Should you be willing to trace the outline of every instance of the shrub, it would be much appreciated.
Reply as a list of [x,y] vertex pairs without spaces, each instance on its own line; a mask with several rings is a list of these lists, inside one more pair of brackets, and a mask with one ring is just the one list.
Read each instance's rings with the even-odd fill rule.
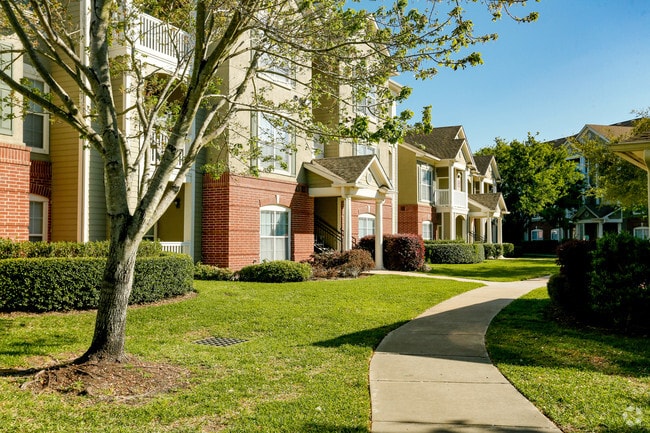
[[589,274],[592,268],[591,252],[595,249],[595,242],[572,239],[561,244],[556,248],[557,263],[560,267],[559,277],[551,278],[547,286],[550,298],[554,304],[567,312],[583,317],[589,311]]
[[[10,240],[0,239],[0,259],[19,258],[72,257],[107,257],[109,250],[109,241],[99,241],[83,243],[73,242],[32,242],[26,241],[18,242],[14,242]],[[160,242],[144,241],[139,245],[138,252],[138,257],[153,257],[163,255],[162,247]]]
[[[15,259],[0,260],[0,311],[29,311],[38,312],[96,308],[106,259],[85,257],[67,258],[49,258]],[[175,254],[168,254],[161,257],[145,257],[136,259],[134,283],[129,303],[133,304],[156,301],[172,296],[183,294],[192,290],[193,265],[190,256]]]
[[420,269],[424,263],[424,254],[425,252],[423,240],[419,235],[411,234],[397,234],[393,235],[388,235],[384,236],[384,265],[386,269],[400,271],[414,271]]
[[485,257],[488,258],[498,258],[502,256],[503,256],[503,251],[504,249],[502,244],[483,244]]
[[342,253],[335,251],[312,255],[307,262],[311,265],[313,272],[313,277],[318,278],[357,277],[366,270],[373,269],[375,265],[373,260],[369,253],[365,250],[359,249],[353,249]]
[[225,281],[233,279],[233,273],[230,269],[226,268],[220,268],[216,266],[204,264],[197,262],[194,267],[194,278],[198,280],[214,280]]
[[596,249],[593,253],[592,268],[590,274],[589,289],[591,301],[591,308],[598,318],[608,325],[625,330],[630,330],[637,327],[650,328],[650,277],[650,245],[648,241],[635,238],[630,233],[622,233],[617,235],[608,235],[598,240]]
[[426,258],[429,263],[438,264],[466,264],[479,263],[483,261],[485,256],[483,244],[468,244],[461,242],[435,241],[427,241],[425,244],[426,254]]
[[238,276],[241,281],[277,283],[292,282],[298,282],[308,280],[311,276],[312,272],[310,264],[305,263],[301,263],[285,260],[279,260],[246,266],[239,271]]
[[[420,269],[424,263],[425,254],[424,244],[420,236],[413,234],[394,234],[392,235],[384,235],[383,240],[383,260],[385,269],[400,271],[411,271]],[[375,254],[375,237],[373,235],[363,237],[358,243],[356,248],[368,251],[372,258]]]
[[502,243],[503,253],[504,257],[514,257],[515,249],[514,244],[510,243]]

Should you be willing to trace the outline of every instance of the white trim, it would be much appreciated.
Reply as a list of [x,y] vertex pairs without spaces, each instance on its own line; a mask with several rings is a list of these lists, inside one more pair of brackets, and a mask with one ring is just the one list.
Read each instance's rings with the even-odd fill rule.
[[[30,113],[25,113],[22,124],[23,126],[23,141],[27,147],[29,147],[32,152],[45,154],[49,154],[49,131],[50,115],[46,110],[39,106],[38,107],[43,111]],[[36,116],[42,119],[42,147],[35,147],[31,146],[25,142],[25,135],[24,130],[26,122],[26,119],[28,115]],[[23,76],[24,78],[36,83],[42,83],[43,87],[42,92],[44,94],[48,94],[50,90],[48,85],[38,74],[33,67],[27,64],[23,64]],[[38,105],[30,101],[29,100],[28,105]]]
[[[259,215],[260,220],[259,241],[259,253],[260,261],[268,260],[269,259],[262,256],[262,238],[269,239],[286,239],[286,255],[283,259],[276,256],[277,250],[273,247],[273,256],[272,260],[284,260],[282,259],[291,260],[291,246],[292,248],[291,239],[292,235],[291,226],[292,222],[291,213],[291,209],[287,207],[278,205],[268,205],[260,208]],[[268,235],[262,235],[262,216],[263,212],[283,213],[287,215],[287,231],[286,236]]]
[[29,217],[30,227],[32,218],[31,209],[31,203],[42,203],[42,212],[43,210],[42,221],[41,234],[34,234],[30,231],[29,235],[30,241],[32,236],[43,236],[40,240],[45,242],[48,241],[48,230],[49,208],[49,200],[45,197],[38,195],[33,194],[29,194],[29,204],[30,208]]

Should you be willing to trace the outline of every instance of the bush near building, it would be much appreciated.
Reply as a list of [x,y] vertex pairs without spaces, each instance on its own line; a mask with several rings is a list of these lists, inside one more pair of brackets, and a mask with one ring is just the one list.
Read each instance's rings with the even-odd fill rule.
[[428,263],[437,264],[465,264],[480,263],[485,260],[485,253],[483,244],[478,243],[468,244],[462,241],[426,241],[425,246],[426,252],[425,256]]
[[[402,271],[412,271],[421,269],[424,264],[425,258],[425,249],[423,240],[419,235],[411,234],[389,234],[383,236],[383,255],[384,267],[389,270]],[[375,235],[368,235],[359,240],[356,248],[362,249],[368,251],[373,258],[375,254]]]
[[[0,311],[18,311],[41,312],[91,309],[96,308],[99,296],[106,259],[101,257],[51,257],[12,258],[0,260]],[[129,300],[129,304],[138,304],[158,301],[167,298],[184,294],[193,290],[193,278],[194,266],[190,257],[182,254],[166,253],[161,252],[157,255],[145,255],[136,259],[136,263],[133,288]],[[78,250],[84,248],[66,243],[66,246],[55,246],[49,251]],[[19,247],[16,251],[26,251]],[[7,243],[3,241],[2,246],[6,247]]]
[[298,282],[306,281],[311,278],[312,272],[311,266],[306,263],[301,263],[285,260],[277,260],[250,265],[243,268],[237,274],[240,281],[271,283]]
[[310,264],[312,268],[314,278],[356,278],[363,272],[374,268],[375,264],[369,252],[362,249],[355,249],[343,252],[334,251],[317,254],[312,255],[306,263]]
[[563,243],[558,249],[558,263],[560,267],[560,274],[551,278],[547,286],[550,297],[554,304],[567,314],[590,323],[613,328],[629,333],[638,329],[650,329],[650,265],[650,242],[635,238],[629,233],[607,235],[595,242],[573,240]]

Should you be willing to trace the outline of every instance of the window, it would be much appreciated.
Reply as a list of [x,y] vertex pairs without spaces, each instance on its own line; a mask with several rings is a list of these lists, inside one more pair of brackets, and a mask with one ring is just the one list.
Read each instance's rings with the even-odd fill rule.
[[535,229],[531,231],[531,240],[534,241],[539,241],[543,240],[543,230],[539,229]]
[[[32,148],[33,151],[44,153],[48,153],[49,133],[49,116],[41,106],[30,101],[27,103],[27,111],[23,121],[23,140],[26,145]],[[37,93],[44,96],[49,90],[42,80],[35,78],[36,74],[33,72],[33,68],[25,63],[24,68],[26,84],[33,89]]]
[[256,37],[251,40],[255,47],[262,52],[258,60],[257,68],[260,77],[286,87],[295,88],[295,65],[287,56],[281,57],[272,53],[273,48],[268,41],[264,41],[262,33],[258,33]]
[[[0,81],[0,134],[7,135],[12,135],[13,131],[12,124],[13,124],[12,117],[13,112],[11,100],[11,90],[5,83]],[[0,44],[0,68],[6,73],[11,76],[12,74],[12,56],[10,52],[3,52],[6,50],[10,50],[11,46]]]
[[280,206],[266,206],[261,209],[260,232],[260,261],[286,260],[290,260],[290,247],[289,243],[290,235],[290,213],[287,208]]
[[422,202],[433,203],[433,167],[427,164],[418,164],[418,200]]
[[43,197],[32,195],[30,195],[29,208],[29,242],[47,241],[47,216],[48,212],[47,199]]
[[257,120],[257,126],[256,130],[259,149],[260,153],[258,161],[258,165],[262,170],[285,174],[293,174],[295,170],[293,163],[293,149],[294,139],[292,134],[288,130],[288,125],[279,118],[265,114],[260,113],[256,116]]
[[560,229],[552,229],[551,232],[551,240],[559,241],[560,239]]
[[376,154],[376,146],[366,142],[358,142],[354,144],[354,154],[358,156],[361,155],[372,155]]
[[325,144],[324,140],[320,135],[316,134],[313,138],[312,145],[312,155],[313,159],[321,159],[325,157]]
[[422,236],[423,240],[433,240],[433,223],[430,221],[423,221],[422,226]]
[[362,238],[366,236],[375,234],[375,216],[370,214],[363,214],[359,216],[359,238]]
[[634,229],[634,237],[642,239],[650,239],[650,228],[648,227],[637,227],[635,228]]
[[361,96],[356,105],[356,112],[361,115],[367,117],[372,120],[376,119],[377,115],[376,115],[378,108],[377,95],[375,91],[369,90],[365,95]]

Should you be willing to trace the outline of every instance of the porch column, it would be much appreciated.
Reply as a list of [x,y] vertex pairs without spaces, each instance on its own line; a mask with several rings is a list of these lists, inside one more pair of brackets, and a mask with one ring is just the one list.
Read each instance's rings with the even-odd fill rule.
[[376,207],[375,208],[375,267],[377,269],[383,269],[383,209],[384,199],[378,199],[375,203]]
[[343,250],[346,251],[352,249],[352,213],[351,206],[352,200],[350,196],[344,196],[344,241]]
[[601,220],[601,222],[598,222],[597,231],[597,238],[599,238],[603,237],[603,228],[604,224]]
[[453,211],[449,213],[450,220],[449,224],[450,230],[449,239],[451,240],[455,240],[456,238],[456,217]]
[[486,243],[490,244],[493,243],[492,236],[492,219],[493,218],[489,217],[487,219],[487,233]]
[[502,230],[502,226],[503,218],[501,217],[500,216],[497,220],[497,242],[498,244],[502,244],[503,243]]

